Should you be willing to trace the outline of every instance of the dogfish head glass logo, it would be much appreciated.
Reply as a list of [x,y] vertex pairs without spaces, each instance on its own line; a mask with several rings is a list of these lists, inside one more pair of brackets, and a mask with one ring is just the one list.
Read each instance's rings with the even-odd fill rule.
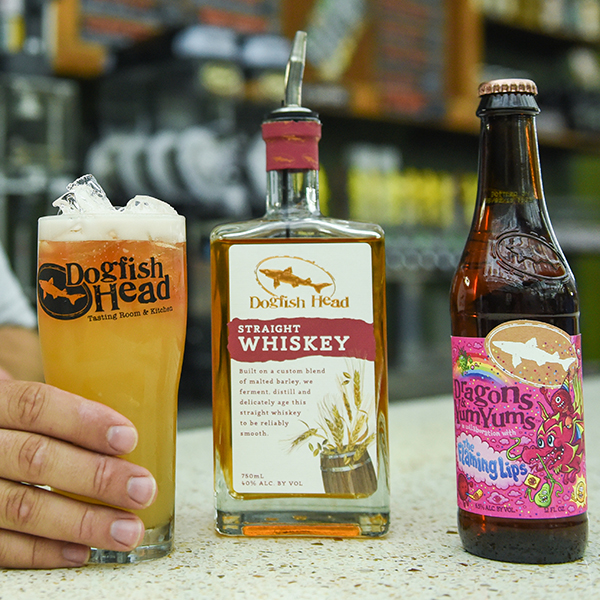
[[67,278],[66,267],[50,263],[41,265],[38,272],[38,301],[43,310],[51,317],[62,320],[70,320],[79,318],[90,310],[93,300],[91,291],[85,282],[75,285],[67,285]]

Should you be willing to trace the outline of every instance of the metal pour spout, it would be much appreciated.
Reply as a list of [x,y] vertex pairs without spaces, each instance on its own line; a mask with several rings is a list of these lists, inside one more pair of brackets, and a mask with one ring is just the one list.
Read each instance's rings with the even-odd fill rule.
[[293,43],[292,48],[285,72],[285,90],[284,107],[300,107],[302,100],[302,86],[306,55],[307,32],[301,31],[297,31]]

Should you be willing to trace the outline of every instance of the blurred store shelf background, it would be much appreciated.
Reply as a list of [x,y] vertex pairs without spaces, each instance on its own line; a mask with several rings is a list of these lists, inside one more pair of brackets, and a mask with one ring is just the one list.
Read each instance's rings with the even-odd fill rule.
[[380,222],[387,232],[390,394],[392,400],[450,391],[448,287],[470,223],[476,190],[477,148],[476,89],[480,80],[508,76],[532,77],[539,85],[542,113],[538,121],[546,196],[557,233],[575,271],[581,294],[585,371],[600,368],[600,68],[600,0],[162,0],[4,0],[0,5],[0,238],[22,283],[34,302],[36,220],[38,216],[54,212],[50,204],[76,176],[92,171],[116,205],[137,194],[151,194],[172,203],[188,220],[190,304],[188,338],[180,398],[186,406],[210,404],[210,283],[208,263],[208,234],[215,222],[261,215],[265,198],[264,147],[258,130],[263,116],[280,103],[284,69],[293,32],[302,28],[310,33],[304,101],[323,118],[321,189],[323,211],[332,216]]

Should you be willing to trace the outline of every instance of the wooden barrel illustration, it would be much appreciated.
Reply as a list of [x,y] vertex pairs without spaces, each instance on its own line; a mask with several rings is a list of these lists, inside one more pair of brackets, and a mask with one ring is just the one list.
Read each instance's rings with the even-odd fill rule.
[[366,450],[357,462],[353,460],[354,452],[340,454],[330,453],[321,453],[321,470],[324,487],[326,493],[343,495],[368,496],[374,493],[377,488],[377,480],[374,467],[369,455]]

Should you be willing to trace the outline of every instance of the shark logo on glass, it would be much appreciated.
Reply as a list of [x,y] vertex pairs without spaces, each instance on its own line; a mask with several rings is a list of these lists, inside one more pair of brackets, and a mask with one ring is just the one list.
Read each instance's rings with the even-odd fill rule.
[[86,283],[73,286],[67,286],[66,267],[50,263],[46,263],[40,266],[38,273],[38,301],[43,310],[51,317],[62,320],[72,320],[80,317],[88,312],[92,304],[92,294]]

